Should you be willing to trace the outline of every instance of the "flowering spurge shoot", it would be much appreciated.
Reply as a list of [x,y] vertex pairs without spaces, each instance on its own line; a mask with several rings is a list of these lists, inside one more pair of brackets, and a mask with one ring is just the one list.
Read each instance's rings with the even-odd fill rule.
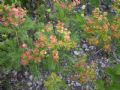
[[0,10],[1,15],[1,19],[2,23],[4,26],[8,26],[11,25],[16,27],[20,25],[25,22],[26,10],[24,10],[24,9],[20,7],[16,7],[15,5],[11,6],[7,5],[2,6],[4,5],[1,5],[1,12]]
[[51,74],[47,79],[47,81],[46,79],[44,83],[46,84],[44,84],[47,89],[48,90],[62,90],[60,89],[65,90],[69,90],[70,89],[67,85],[61,78],[62,77],[59,77],[56,73],[52,72]]
[[[48,58],[52,58],[52,59],[55,63],[59,62],[60,57],[59,52],[59,50],[68,50],[72,49],[76,47],[76,42],[73,40],[72,39],[70,34],[72,33],[65,27],[63,22],[58,21],[58,24],[56,26],[56,30],[57,34],[55,35],[54,33],[53,26],[50,22],[46,24],[45,23],[44,30],[41,31],[39,35],[39,38],[38,39],[34,41],[34,46],[33,44],[34,48],[33,49],[29,48],[26,49],[26,46],[29,47],[25,44],[23,44],[22,47],[23,49],[24,47],[25,51],[21,57],[21,62],[23,62],[23,65],[29,64],[29,62],[34,61],[35,63],[39,63],[43,61],[43,63],[45,59],[46,61]],[[26,51],[27,52],[29,51],[30,52],[27,56],[26,53],[24,57],[24,54]]]
[[[88,36],[86,36],[88,41],[90,45],[94,45],[99,46],[100,44],[101,48],[103,48],[104,51],[109,51],[107,52],[111,51],[111,47],[112,41],[114,38],[115,40],[117,36],[119,38],[119,33],[120,35],[118,28],[118,24],[116,20],[115,23],[113,23],[109,22],[108,18],[107,17],[107,12],[103,12],[103,13],[98,9],[100,8],[96,8],[93,12],[93,17],[92,17],[88,19],[87,18],[87,22],[85,26],[84,27],[84,33]],[[114,34],[117,33],[118,33],[118,34]]]
[[81,4],[81,0],[74,0],[71,2],[67,1],[63,2],[60,0],[54,0],[54,2],[58,4],[62,9],[64,9],[68,8],[69,10],[73,10],[73,8],[80,4]]
[[77,76],[74,76],[73,79],[79,79],[80,81],[80,83],[84,84],[90,81],[95,81],[97,76],[96,69],[97,69],[97,65],[96,62],[91,62],[93,63],[89,64],[86,62],[87,56],[86,55],[82,55],[84,56],[80,57],[80,60],[75,64],[75,68],[78,69],[79,69],[79,74],[78,72],[79,76],[75,77]]
[[112,6],[115,11],[116,9],[117,13],[120,13],[120,7],[119,9],[120,1],[120,0],[112,0],[113,2]]

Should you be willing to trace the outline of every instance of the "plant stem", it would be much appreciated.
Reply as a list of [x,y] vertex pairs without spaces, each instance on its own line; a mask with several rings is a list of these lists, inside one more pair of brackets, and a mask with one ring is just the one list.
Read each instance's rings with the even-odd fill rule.
[[15,34],[16,32],[16,38],[18,46],[21,45],[19,43],[18,32],[16,30]]

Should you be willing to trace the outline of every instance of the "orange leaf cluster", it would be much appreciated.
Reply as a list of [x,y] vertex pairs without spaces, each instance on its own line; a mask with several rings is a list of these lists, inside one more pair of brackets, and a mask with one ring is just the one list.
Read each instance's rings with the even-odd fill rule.
[[54,0],[54,2],[58,4],[62,9],[69,8],[67,9],[71,10],[75,7],[81,3],[81,0],[74,0],[71,2],[63,2],[59,0]]
[[107,17],[107,13],[105,12],[102,13],[97,7],[93,12],[93,17],[88,19],[87,20],[87,21],[84,27],[84,33],[87,34],[87,39],[90,45],[98,45],[96,46],[100,45],[104,46],[102,47],[104,50],[109,52],[110,50],[111,52],[111,46],[112,40],[117,39],[119,39],[120,38],[120,34],[119,29],[120,28],[119,25],[120,18],[119,17],[115,17],[113,22],[111,24],[109,21]]
[[[60,61],[59,60],[59,52],[58,52],[60,48],[69,49],[73,48],[77,45],[76,44],[73,40],[72,42],[70,36],[70,32],[71,31],[67,30],[68,29],[64,27],[64,23],[59,21],[57,25],[56,26],[57,31],[59,34],[60,35],[55,35],[53,32],[53,25],[50,23],[46,24],[44,30],[45,28],[44,32],[40,32],[40,36],[39,36],[38,40],[34,41],[34,49],[29,49],[27,45],[25,44],[24,43],[21,47],[26,49],[27,47],[27,51],[31,52],[30,53],[29,56],[31,56],[32,61],[38,62],[42,62],[41,61],[48,58],[48,56],[52,57],[52,59],[56,62]],[[21,63],[22,61],[24,66],[24,62],[27,61],[27,63],[25,63],[25,65],[29,63],[29,61],[31,61],[28,57],[24,57],[22,54],[21,59]],[[59,37],[64,37],[63,39]],[[26,54],[24,55],[26,56],[27,56]],[[26,50],[24,51],[26,52]],[[24,54],[24,52],[22,53]]]
[[10,25],[17,26],[25,22],[26,10],[25,10],[20,7],[15,7],[14,5],[11,7],[7,5],[3,6],[3,11],[0,13],[4,14],[2,16],[3,25],[6,26]]
[[79,79],[81,83],[87,83],[89,81],[93,80],[93,82],[96,78],[96,74],[97,64],[95,61],[90,63],[87,63],[86,59],[87,61],[87,55],[86,54],[84,55],[80,57],[79,56],[79,61],[76,62],[74,66],[79,72],[78,75],[79,73],[79,78],[77,79]]

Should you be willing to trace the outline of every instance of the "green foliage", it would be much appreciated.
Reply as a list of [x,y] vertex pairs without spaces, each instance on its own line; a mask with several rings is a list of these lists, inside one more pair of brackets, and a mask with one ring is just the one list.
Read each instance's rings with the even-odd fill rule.
[[99,81],[96,81],[96,84],[97,90],[105,90],[104,83],[105,82],[101,80],[97,80]]
[[[60,72],[63,76],[67,76],[69,72],[73,74],[73,72],[81,74],[81,78],[79,80],[83,82],[86,82],[92,79],[95,80],[96,78],[96,73],[95,69],[98,67],[94,66],[96,62],[90,65],[86,62],[88,60],[87,56],[82,56],[79,61],[77,61],[78,57],[74,57],[71,53],[78,42],[80,44],[82,39],[88,40],[88,44],[96,46],[98,47],[98,49],[102,47],[106,52],[109,51],[113,52],[111,47],[114,42],[117,49],[116,53],[117,51],[118,57],[120,53],[120,42],[119,37],[120,27],[119,11],[120,13],[119,6],[119,0],[117,0],[115,4],[113,4],[114,9],[116,9],[117,13],[115,16],[109,15],[107,17],[106,13],[101,12],[98,8],[94,9],[97,10],[93,12],[94,16],[85,16],[84,13],[86,13],[86,9],[83,10],[83,9],[79,12],[75,11],[76,8],[79,7],[77,4],[72,6],[72,1],[70,0],[63,0],[59,3],[55,3],[53,0],[49,0],[52,2],[49,2],[45,0],[37,0],[37,2],[32,2],[32,0],[4,0],[4,4],[3,3],[0,7],[0,11],[2,15],[0,15],[0,17],[4,16],[4,21],[0,21],[1,22],[0,27],[0,36],[1,34],[0,40],[3,39],[0,43],[0,70],[3,71],[9,71],[13,69],[18,70],[22,68],[20,67],[24,67],[30,70],[35,77],[35,79],[38,79],[42,77],[40,77],[40,73],[43,69],[44,70],[51,72],[55,72],[50,75],[45,82],[45,86],[49,90],[70,90],[69,88],[64,81],[58,76],[54,73]],[[118,64],[111,68],[108,68],[105,72],[107,73],[108,81],[106,80],[100,80],[96,81],[96,84],[97,90],[119,90],[120,88],[120,64],[119,66]],[[6,22],[11,25],[5,26],[3,24],[5,20],[9,18],[7,13],[11,12],[10,11],[6,12],[2,9],[4,5],[9,4],[10,9],[12,4],[13,5],[25,7],[28,9],[28,13],[25,17],[26,21],[23,23],[19,25],[15,26],[11,22]],[[22,56],[26,50],[31,51],[32,60],[27,60],[31,63],[21,65]],[[92,7],[98,7],[100,3],[100,0],[89,0]],[[42,50],[46,50],[44,59],[40,57],[41,53]],[[45,41],[45,47],[39,47],[40,46],[40,39],[43,39],[42,43],[43,42]],[[36,20],[32,20],[30,16],[32,14],[34,13]],[[109,4],[110,0],[103,0],[105,4]],[[81,0],[81,2],[85,5],[88,0]],[[38,54],[35,54],[34,50],[38,49]],[[36,44],[36,46],[34,45],[36,41],[38,41],[38,48]],[[26,48],[22,48],[23,44],[27,45]],[[116,26],[113,25],[118,25],[118,27],[115,31]],[[55,42],[55,44],[51,44],[51,41]],[[57,42],[62,40],[62,44]],[[64,67],[60,64],[68,64],[64,66]],[[53,54],[54,49],[57,52]],[[35,56],[39,56],[36,60]],[[74,65],[78,65],[77,69]],[[113,37],[117,37],[117,40],[116,38],[114,39]],[[16,16],[14,18],[16,21]],[[66,34],[67,40],[65,37]],[[44,40],[44,36],[45,34],[45,38]],[[70,37],[70,41],[68,40]],[[59,51],[59,55],[58,57],[58,53]],[[53,59],[56,58],[57,55],[57,59]],[[86,21],[88,20],[89,22]],[[52,35],[52,40],[51,38]],[[37,61],[38,58],[38,63]]]
[[93,6],[98,7],[99,5],[99,1],[101,0],[90,0],[90,1],[92,5]]
[[0,28],[0,33],[2,36],[2,42],[0,42],[0,69],[3,71],[9,71],[13,69],[19,70],[21,67],[20,61],[21,55],[21,53],[24,51],[22,50],[24,49],[20,48],[22,43],[25,42],[29,44],[30,46],[32,42],[32,38],[28,35],[28,30],[33,29],[33,30],[37,28],[39,26],[35,27],[35,22],[31,22],[33,21],[28,17],[26,17],[26,22],[23,24],[17,27],[11,26],[7,27],[2,25],[1,23]]
[[0,43],[1,48],[0,49],[0,68],[4,71],[8,71],[14,69],[19,69],[20,67],[20,63],[19,62],[21,54],[21,52],[22,50],[17,48],[15,39],[14,41],[7,40],[3,43]]
[[31,72],[34,77],[35,80],[39,80],[41,78],[40,74],[41,75],[40,71],[41,71],[40,65],[36,64],[38,63],[31,62],[29,66],[28,67],[28,68]]
[[116,64],[118,65],[113,65],[115,66],[107,69],[106,70],[106,71],[108,75],[107,77],[110,79],[104,80],[99,80],[96,82],[97,90],[108,90],[106,89],[111,90],[119,90],[120,88],[119,83],[120,85],[120,77],[119,79],[120,75],[120,64]]
[[45,82],[45,87],[47,87],[47,90],[62,90],[60,89],[65,90],[69,90],[69,88],[68,87],[62,79],[54,73],[51,73],[51,74]]
[[40,22],[45,22],[45,17],[46,9],[45,4],[40,4],[42,5],[39,5],[36,11],[37,13],[37,21]]
[[9,5],[15,4],[19,5],[24,4],[28,1],[26,0],[4,0],[4,2],[3,0],[4,4],[11,4]]

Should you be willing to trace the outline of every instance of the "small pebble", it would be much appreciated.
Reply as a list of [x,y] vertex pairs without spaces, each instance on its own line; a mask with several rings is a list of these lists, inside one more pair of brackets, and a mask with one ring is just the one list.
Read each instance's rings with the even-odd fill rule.
[[88,48],[88,45],[87,44],[83,44],[82,47],[84,49]]
[[77,82],[76,83],[75,82],[76,86],[81,86],[81,84]]
[[33,76],[31,74],[29,77],[30,80],[33,80]]
[[80,51],[74,51],[75,56],[76,55],[80,55]]
[[27,82],[27,85],[30,86],[32,85],[32,82]]

